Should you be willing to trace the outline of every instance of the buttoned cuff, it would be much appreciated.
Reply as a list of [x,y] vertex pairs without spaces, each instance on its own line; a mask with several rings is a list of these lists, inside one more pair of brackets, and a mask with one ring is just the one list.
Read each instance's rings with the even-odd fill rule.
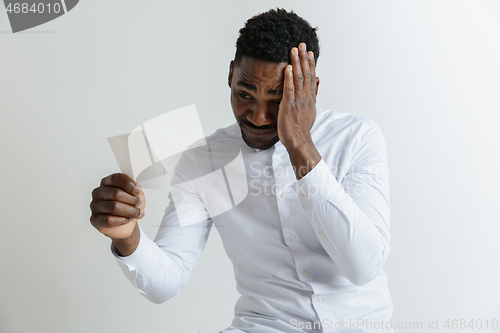
[[301,179],[290,185],[294,191],[298,194],[303,207],[306,212],[311,210],[318,205],[324,202],[328,198],[335,194],[343,190],[341,186],[330,171],[325,161],[322,158],[319,163]]
[[138,246],[134,252],[128,256],[123,257],[119,255],[114,243],[111,243],[111,251],[116,258],[117,262],[120,266],[124,272],[139,271],[143,270],[150,266],[153,259],[156,244],[146,235],[139,226],[140,234],[140,238]]

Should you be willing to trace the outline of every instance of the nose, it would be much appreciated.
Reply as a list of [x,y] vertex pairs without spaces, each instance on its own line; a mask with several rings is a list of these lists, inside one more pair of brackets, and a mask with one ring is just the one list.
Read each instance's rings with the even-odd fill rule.
[[255,126],[259,127],[269,125],[271,125],[273,121],[273,116],[268,109],[266,105],[261,104],[256,106],[255,110],[252,110],[247,116],[247,120],[254,124]]

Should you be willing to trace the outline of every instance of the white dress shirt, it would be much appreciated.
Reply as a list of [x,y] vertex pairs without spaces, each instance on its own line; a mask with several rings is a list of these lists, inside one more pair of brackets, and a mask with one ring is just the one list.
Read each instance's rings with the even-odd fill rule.
[[[237,123],[219,130],[205,139],[212,155],[221,147],[230,147],[227,151],[241,151],[245,167],[241,178],[247,181],[249,194],[232,208],[217,215],[211,214],[207,204],[216,197],[195,186],[189,187],[183,201],[171,199],[154,242],[140,229],[140,242],[135,252],[126,257],[119,256],[112,243],[111,249],[124,273],[138,291],[152,302],[161,303],[176,295],[186,284],[204,248],[213,223],[220,234],[225,250],[233,265],[238,291],[241,295],[235,306],[235,316],[231,326],[221,332],[277,333],[283,332],[394,332],[387,324],[392,314],[393,306],[387,286],[387,278],[382,269],[390,251],[389,192],[387,160],[384,139],[380,128],[373,120],[329,110],[317,110],[317,118],[311,130],[312,139],[323,160],[297,182],[286,148],[279,142],[268,150],[258,150],[248,147],[243,141]],[[176,167],[177,182],[188,181],[206,174],[206,154],[192,153],[184,156]],[[193,224],[181,226],[175,206],[179,209],[188,209],[199,221]],[[212,171],[220,168],[228,162],[222,158],[219,164],[212,160],[209,164]]]

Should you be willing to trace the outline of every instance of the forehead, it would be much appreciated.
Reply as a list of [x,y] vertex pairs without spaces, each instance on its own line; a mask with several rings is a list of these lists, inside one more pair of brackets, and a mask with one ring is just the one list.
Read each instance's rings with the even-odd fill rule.
[[239,65],[234,70],[234,75],[240,80],[255,84],[264,85],[272,85],[277,86],[283,84],[284,76],[284,69],[289,64],[284,62],[280,63],[273,63],[256,60],[247,57],[243,57]]

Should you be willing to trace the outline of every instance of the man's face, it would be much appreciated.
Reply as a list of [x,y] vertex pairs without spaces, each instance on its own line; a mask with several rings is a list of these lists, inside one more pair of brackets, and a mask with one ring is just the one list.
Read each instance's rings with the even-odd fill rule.
[[279,106],[282,96],[284,76],[284,70],[288,63],[270,63],[251,59],[247,57],[243,57],[239,66],[235,66],[231,61],[228,82],[231,92],[230,101],[237,122],[240,127],[243,139],[247,145],[253,148],[263,149],[267,149],[273,146],[279,140],[277,130],[277,118]]

